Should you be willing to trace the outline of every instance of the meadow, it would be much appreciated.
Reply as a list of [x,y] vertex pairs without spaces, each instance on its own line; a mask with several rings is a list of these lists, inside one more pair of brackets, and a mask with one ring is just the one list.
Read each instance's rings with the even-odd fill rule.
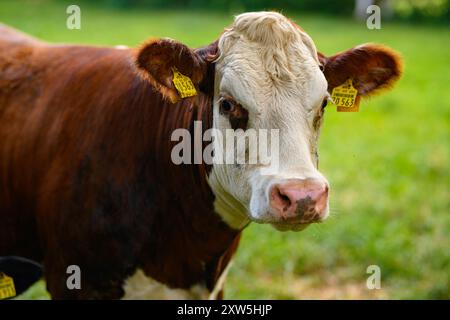
[[[365,23],[338,17],[290,12],[284,12],[303,28],[314,40],[320,51],[329,55],[362,43],[375,42],[390,46],[402,54],[405,66],[404,76],[391,92],[363,101],[359,113],[337,113],[335,108],[328,105],[320,143],[320,169],[331,183],[331,216],[325,223],[314,225],[299,233],[282,233],[266,225],[251,225],[245,232],[226,285],[225,297],[229,299],[350,299],[354,298],[373,299],[450,299],[450,293],[450,42],[450,29],[448,25],[434,26],[391,23],[382,21],[382,30],[368,30]],[[2,0],[0,4],[0,21],[50,42],[137,46],[149,37],[171,37],[194,47],[208,44],[217,38],[238,11],[226,13],[176,10],[166,11],[103,8],[81,1],[81,30],[67,30],[66,25],[66,8],[70,3],[66,1],[24,1]],[[369,290],[366,285],[367,269],[371,265],[378,265],[381,271],[381,289]],[[42,281],[19,298],[42,299],[48,298]]]

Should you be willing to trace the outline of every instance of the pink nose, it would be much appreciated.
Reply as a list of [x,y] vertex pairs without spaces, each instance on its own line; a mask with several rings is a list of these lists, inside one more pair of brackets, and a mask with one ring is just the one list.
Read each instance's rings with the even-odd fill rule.
[[328,201],[328,186],[326,183],[311,179],[301,180],[291,180],[285,183],[273,185],[270,191],[270,204],[277,218],[283,220],[291,220],[294,222],[307,223],[319,220],[326,214],[326,209]]

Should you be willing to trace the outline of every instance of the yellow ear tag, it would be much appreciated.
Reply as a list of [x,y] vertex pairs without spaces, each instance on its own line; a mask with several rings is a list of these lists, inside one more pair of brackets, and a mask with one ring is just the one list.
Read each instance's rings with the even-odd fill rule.
[[173,83],[179,94],[181,98],[184,98],[194,96],[197,94],[195,87],[192,82],[192,80],[188,77],[182,74],[174,67],[172,67],[173,75]]
[[0,300],[10,298],[16,296],[16,292],[13,279],[5,274],[0,272]]
[[357,96],[358,91],[353,86],[351,77],[349,79],[339,86],[338,86],[333,89],[331,97],[334,103],[337,107],[337,112],[355,112],[359,111],[359,100]]

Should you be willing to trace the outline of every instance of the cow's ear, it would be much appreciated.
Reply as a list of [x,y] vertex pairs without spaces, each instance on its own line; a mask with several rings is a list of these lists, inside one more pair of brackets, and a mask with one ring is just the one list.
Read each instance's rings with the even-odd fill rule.
[[368,96],[376,93],[384,89],[390,88],[400,77],[403,69],[402,61],[398,53],[384,46],[373,44],[365,44],[326,58],[323,54],[319,54],[319,59],[323,67],[325,76],[328,82],[328,89],[331,93],[333,88],[342,84],[348,79],[352,78],[354,87],[358,90],[358,95],[363,96]]
[[141,75],[146,79],[165,97],[174,103],[181,99],[180,95],[173,83],[174,69],[178,71],[183,75],[189,78],[197,89],[208,72],[208,67],[206,62],[200,54],[179,42],[169,39],[152,39],[142,45],[137,54],[136,63]]

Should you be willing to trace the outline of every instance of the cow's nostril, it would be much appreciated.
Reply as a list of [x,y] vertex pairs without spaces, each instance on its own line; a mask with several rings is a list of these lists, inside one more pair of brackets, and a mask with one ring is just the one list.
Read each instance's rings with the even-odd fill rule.
[[283,204],[283,211],[287,211],[290,207],[292,204],[288,196],[285,195],[280,192],[278,188],[278,195],[280,199],[282,204]]
[[282,192],[278,186],[274,186],[272,190],[272,200],[281,211],[285,212],[291,207],[292,203],[290,199],[286,194],[282,193]]

